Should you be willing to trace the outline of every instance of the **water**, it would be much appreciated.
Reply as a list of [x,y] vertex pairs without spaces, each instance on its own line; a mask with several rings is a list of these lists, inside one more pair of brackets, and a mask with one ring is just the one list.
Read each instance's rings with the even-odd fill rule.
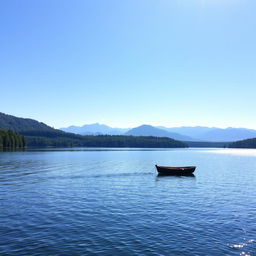
[[[211,255],[256,255],[256,150],[190,149],[155,150],[101,149],[63,149],[28,152],[10,152],[0,153],[0,255],[140,255]],[[168,165],[198,165],[194,177],[158,177],[153,164]]]

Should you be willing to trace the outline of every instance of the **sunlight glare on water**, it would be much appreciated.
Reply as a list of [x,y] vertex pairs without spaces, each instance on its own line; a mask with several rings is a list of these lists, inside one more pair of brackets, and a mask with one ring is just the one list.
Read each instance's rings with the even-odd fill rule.
[[244,156],[256,156],[256,149],[230,149],[226,148],[228,149],[217,149],[203,150],[200,152],[204,153],[208,153],[225,154],[233,155]]

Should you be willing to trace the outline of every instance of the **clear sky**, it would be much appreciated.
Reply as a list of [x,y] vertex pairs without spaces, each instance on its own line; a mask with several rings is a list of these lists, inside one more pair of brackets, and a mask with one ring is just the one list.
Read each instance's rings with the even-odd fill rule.
[[1,91],[0,112],[18,116],[34,118],[57,128],[72,125],[79,125],[98,122],[118,127],[133,127],[141,124],[164,125],[169,127],[183,125],[201,125],[223,127],[239,127],[256,128],[255,110],[256,106],[256,0],[65,0],[0,0],[0,87]]

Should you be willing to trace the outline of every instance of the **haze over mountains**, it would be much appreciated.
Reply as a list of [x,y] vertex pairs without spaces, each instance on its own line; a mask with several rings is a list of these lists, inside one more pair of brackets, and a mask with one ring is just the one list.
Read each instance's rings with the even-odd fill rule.
[[62,131],[75,133],[83,135],[97,135],[101,134],[116,135],[121,135],[128,131],[130,129],[126,128],[113,128],[104,124],[94,123],[95,124],[90,124],[82,126],[70,126],[66,128],[61,128]]
[[256,130],[243,128],[234,128],[230,127],[225,129],[221,128],[211,127],[213,128],[207,127],[198,126],[196,127],[191,127],[187,126],[189,127],[176,127],[172,128],[160,127],[163,129],[169,132],[175,132],[188,136],[192,137],[194,140],[207,141],[220,141],[225,142],[241,140],[251,138],[255,138],[256,136]]
[[192,127],[188,126],[180,127],[174,127],[170,128],[161,126],[156,127],[149,125],[143,125],[130,129],[126,128],[113,128],[109,126],[96,123],[98,124],[92,124],[81,126],[72,126],[65,128],[61,128],[63,131],[86,135],[86,134],[93,135],[103,134],[118,135],[149,136],[166,137],[173,138],[177,140],[190,141],[228,142],[242,140],[256,137],[256,130],[243,128],[225,128],[227,129],[212,127],[206,127],[200,126]]
[[137,127],[129,130],[129,131],[125,133],[125,135],[140,136],[151,136],[162,137],[166,137],[173,138],[177,140],[186,141],[193,140],[191,137],[183,135],[177,133],[171,132],[148,125],[144,125]]

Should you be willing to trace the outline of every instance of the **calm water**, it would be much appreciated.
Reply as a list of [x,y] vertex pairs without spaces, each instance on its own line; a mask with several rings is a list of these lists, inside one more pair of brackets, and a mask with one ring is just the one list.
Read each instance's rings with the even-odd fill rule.
[[[210,255],[256,255],[256,150],[185,149],[163,150],[145,150],[63,149],[64,150],[47,151],[0,153],[0,255],[140,255]],[[155,163],[165,165],[198,165],[194,177],[158,177],[154,168]]]

